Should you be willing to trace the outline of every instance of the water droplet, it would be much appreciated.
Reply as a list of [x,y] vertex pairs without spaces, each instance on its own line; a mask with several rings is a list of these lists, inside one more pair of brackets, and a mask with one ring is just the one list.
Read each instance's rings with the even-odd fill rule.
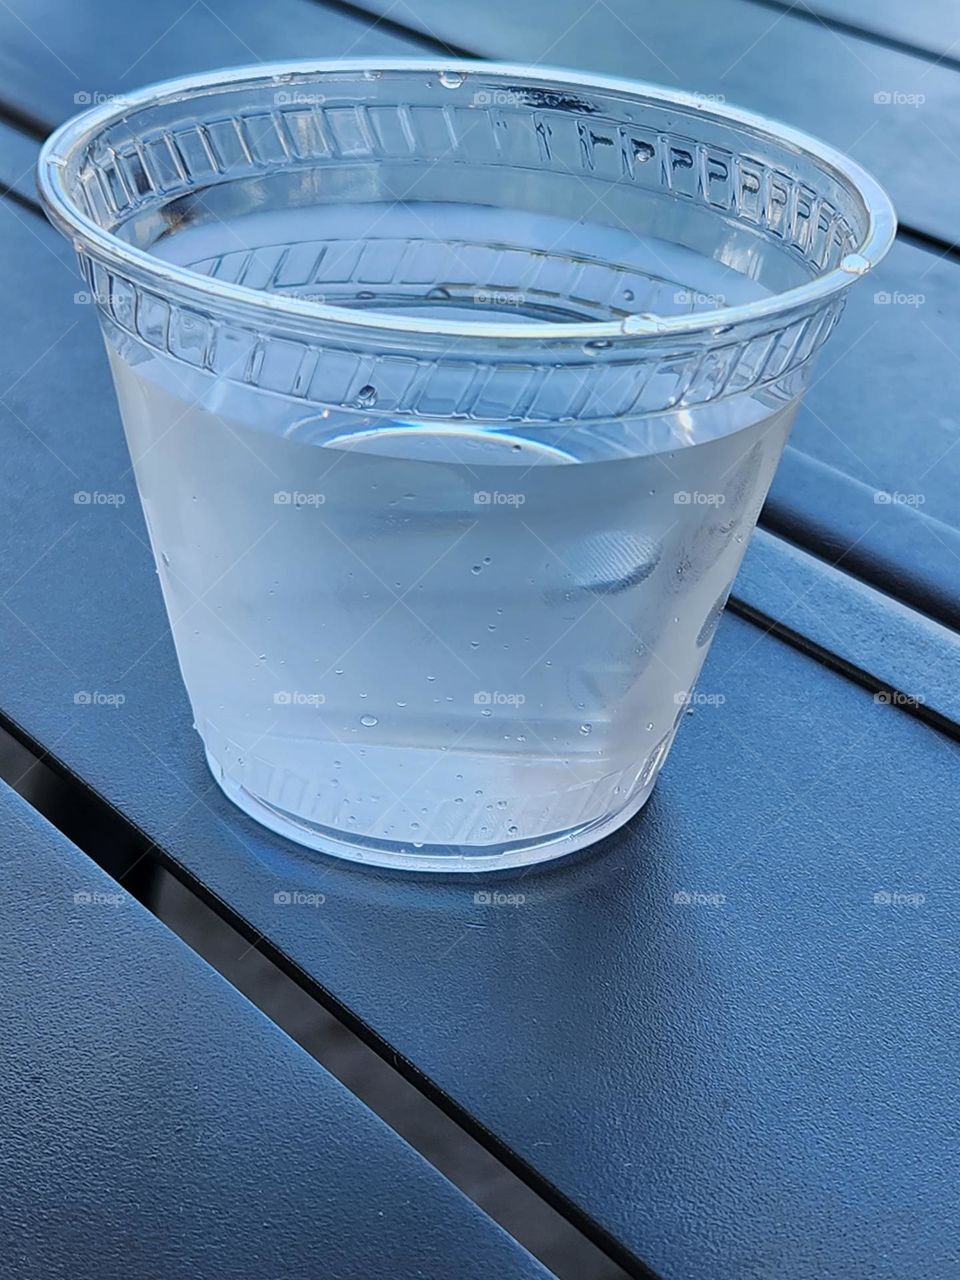
[[584,343],[583,348],[584,352],[589,355],[596,355],[610,348],[613,344],[608,340],[594,340]]
[[359,391],[356,397],[356,401],[359,407],[364,408],[371,408],[376,404],[377,398],[377,390],[370,384],[365,384]]
[[492,715],[492,711],[488,708],[484,708],[481,712],[481,715],[485,717],[489,717]]
[[441,71],[439,77],[440,84],[444,87],[450,89],[455,89],[460,87],[464,82],[466,78],[464,74],[460,72],[450,71]]
[[492,563],[492,558],[489,556],[485,556],[483,559],[483,564],[488,565]]
[[452,296],[448,289],[441,286],[437,286],[429,290],[426,296],[428,301],[447,301],[451,300]]
[[378,722],[377,718],[371,715],[366,715],[361,718],[360,723],[366,727],[372,727],[376,726]]
[[343,669],[335,669],[335,675],[340,676],[342,676],[344,673]]
[[435,676],[431,675],[427,675],[425,679],[429,682],[435,682],[436,678]]
[[648,722],[646,726],[648,732],[653,731],[654,727],[654,722]]
[[161,551],[160,555],[162,561],[165,566],[169,567],[171,562],[169,558],[166,553]]
[[580,725],[579,730],[580,733],[585,736],[590,734],[592,730],[592,725],[589,723],[584,723]]
[[632,302],[635,297],[634,291],[630,289],[624,289],[623,293],[623,297],[625,301]]
[[518,453],[522,452],[522,446],[519,444],[512,444],[512,452]]
[[516,835],[519,833],[519,829],[516,825],[512,824],[507,827],[508,834],[512,835]]
[[504,800],[500,800],[496,802],[496,807],[502,810],[507,808],[507,802]]
[[396,706],[401,709],[407,707],[407,702],[400,700],[396,700]]
[[470,642],[470,648],[474,649],[478,648],[480,643],[477,639]]
[[850,253],[843,258],[840,263],[841,270],[847,273],[857,275],[865,275],[871,268],[871,263],[866,257],[858,253]]
[[645,163],[654,157],[655,153],[655,148],[649,143],[640,139],[632,138],[632,150],[635,161],[639,163]]
[[651,313],[641,313],[628,316],[623,319],[621,326],[622,331],[626,334],[641,334],[661,331],[664,327],[664,319]]
[[457,804],[462,804],[463,802],[463,797],[455,797],[454,799],[454,803]]
[[482,567],[480,564],[476,564],[471,567],[471,572],[476,575],[482,572]]

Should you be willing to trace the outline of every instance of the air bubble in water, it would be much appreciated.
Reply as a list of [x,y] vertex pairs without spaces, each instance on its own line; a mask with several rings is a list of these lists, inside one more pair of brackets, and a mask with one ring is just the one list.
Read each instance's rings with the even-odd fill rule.
[[366,727],[375,727],[378,723],[377,718],[371,715],[366,715],[361,718],[360,723]]
[[590,734],[592,730],[592,725],[589,723],[584,723],[580,725],[579,730],[580,733],[585,736]]
[[460,87],[464,82],[466,78],[463,73],[451,71],[441,71],[439,77],[440,84],[444,87],[450,89],[455,89]]
[[357,394],[356,400],[359,407],[364,408],[371,408],[376,404],[377,398],[377,390],[370,384],[366,384],[361,388]]

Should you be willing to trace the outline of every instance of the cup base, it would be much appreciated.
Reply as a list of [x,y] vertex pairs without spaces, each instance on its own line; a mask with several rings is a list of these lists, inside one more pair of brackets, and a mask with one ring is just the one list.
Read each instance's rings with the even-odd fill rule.
[[419,847],[411,843],[365,839],[354,833],[310,823],[260,798],[229,777],[208,750],[207,762],[215,781],[229,800],[259,824],[299,845],[324,854],[369,866],[408,871],[461,874],[514,870],[563,858],[597,842],[629,821],[646,803],[656,782],[656,775],[618,810],[573,828],[546,834],[534,840],[523,840],[487,846],[458,846],[426,844]]

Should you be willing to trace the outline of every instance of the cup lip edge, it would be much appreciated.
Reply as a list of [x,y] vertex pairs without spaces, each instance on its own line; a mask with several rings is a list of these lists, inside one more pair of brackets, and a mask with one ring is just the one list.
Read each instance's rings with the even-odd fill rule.
[[[703,96],[644,81],[579,72],[574,69],[471,59],[361,57],[346,59],[305,58],[224,68],[155,82],[74,115],[55,129],[43,144],[37,164],[37,188],[49,219],[74,245],[111,266],[121,265],[142,284],[188,295],[199,308],[219,305],[246,313],[251,323],[288,320],[298,327],[311,321],[341,327],[344,336],[406,335],[410,338],[495,341],[520,348],[546,342],[561,344],[595,342],[604,347],[651,339],[697,337],[716,329],[727,332],[740,324],[781,317],[827,302],[877,265],[896,239],[897,219],[893,203],[881,184],[855,160],[815,136],[754,111],[718,102],[704,102]],[[352,308],[276,294],[218,280],[168,262],[122,241],[83,213],[64,191],[61,174],[69,155],[110,124],[121,121],[131,110],[191,94],[198,97],[244,83],[291,84],[300,76],[340,72],[462,72],[564,85],[570,89],[604,90],[685,108],[768,135],[832,169],[863,202],[868,223],[861,243],[843,259],[858,258],[855,270],[839,264],[805,283],[756,301],[671,317],[649,317],[642,313],[608,321],[569,322],[463,321]]]

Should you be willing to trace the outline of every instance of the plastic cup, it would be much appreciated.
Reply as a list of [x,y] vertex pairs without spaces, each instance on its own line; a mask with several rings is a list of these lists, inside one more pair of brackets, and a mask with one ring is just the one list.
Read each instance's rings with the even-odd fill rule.
[[402,61],[266,65],[169,82],[80,115],[46,143],[39,184],[50,218],[74,243],[99,313],[180,664],[212,772],[229,799],[269,828],[314,849],[377,865],[434,870],[487,870],[539,862],[586,846],[632,817],[648,798],[674,738],[813,366],[853,283],[885,254],[896,228],[886,194],[857,165],[812,138],[725,105],[641,84],[516,66]]

